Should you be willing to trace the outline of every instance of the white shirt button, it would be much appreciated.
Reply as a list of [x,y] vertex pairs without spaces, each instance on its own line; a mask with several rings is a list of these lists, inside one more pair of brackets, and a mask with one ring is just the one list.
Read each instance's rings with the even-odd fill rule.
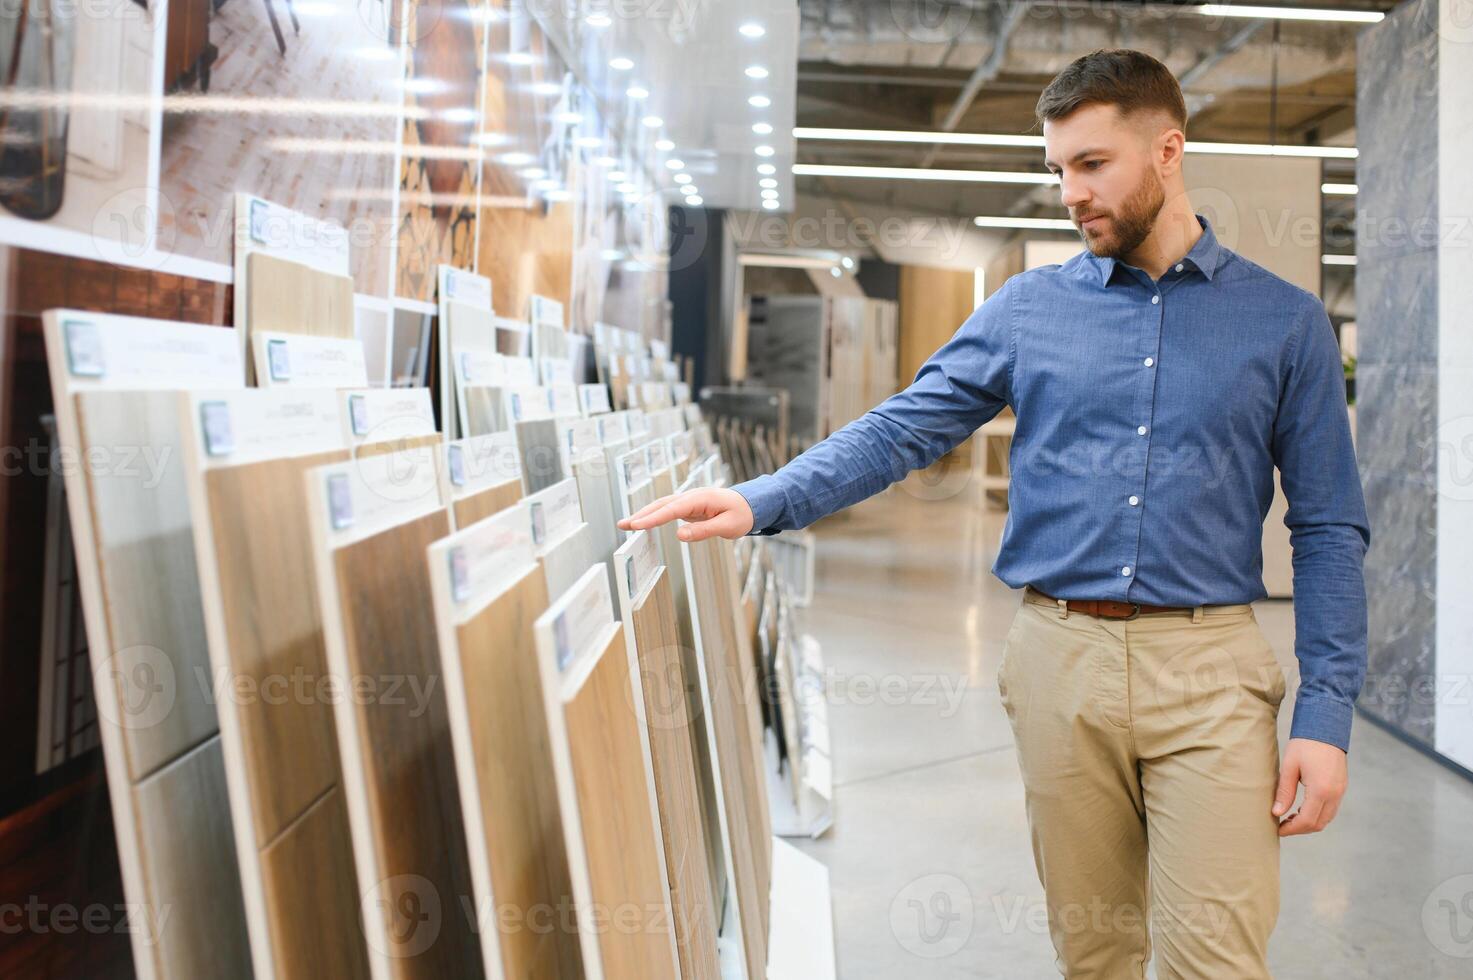
[[1179,272],[1183,271],[1184,266],[1182,263],[1178,263],[1175,267],[1175,271]]
[[1159,304],[1160,300],[1160,295],[1153,295],[1151,301],[1153,305]]
[[1128,499],[1131,506],[1137,506],[1139,503],[1139,497],[1135,495],[1131,495]]
[[1132,572],[1131,566],[1124,566],[1121,570],[1121,574],[1124,576],[1130,576]]
[[1147,427],[1143,425],[1138,427],[1136,432],[1140,435],[1145,435],[1147,431]]
[[1154,359],[1151,357],[1146,357],[1143,362],[1145,366],[1150,367],[1154,364]]

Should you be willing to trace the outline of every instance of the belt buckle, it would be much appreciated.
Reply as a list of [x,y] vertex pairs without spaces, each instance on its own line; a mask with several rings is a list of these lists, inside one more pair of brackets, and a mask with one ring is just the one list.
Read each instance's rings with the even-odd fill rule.
[[1131,613],[1126,616],[1110,616],[1104,617],[1117,621],[1131,621],[1135,619],[1139,616],[1141,611],[1140,604],[1135,602],[1128,603],[1132,608]]

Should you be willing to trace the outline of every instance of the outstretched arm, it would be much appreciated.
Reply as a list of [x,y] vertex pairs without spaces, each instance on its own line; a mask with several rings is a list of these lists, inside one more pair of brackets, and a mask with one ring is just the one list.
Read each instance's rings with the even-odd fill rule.
[[727,537],[800,528],[877,493],[915,469],[927,466],[957,445],[1010,402],[1014,351],[1013,293],[1016,280],[1010,280],[978,309],[922,367],[911,385],[798,456],[775,474],[761,476],[729,490],[702,489],[660,500],[620,523],[625,530],[653,527],[677,518],[691,523],[681,531],[685,540],[698,540],[716,534]]

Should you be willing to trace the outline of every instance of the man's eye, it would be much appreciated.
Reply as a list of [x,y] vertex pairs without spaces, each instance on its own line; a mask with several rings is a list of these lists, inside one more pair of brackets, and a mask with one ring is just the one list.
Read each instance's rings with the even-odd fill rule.
[[1086,163],[1086,167],[1091,170],[1096,170],[1102,165],[1102,161],[1089,161]]

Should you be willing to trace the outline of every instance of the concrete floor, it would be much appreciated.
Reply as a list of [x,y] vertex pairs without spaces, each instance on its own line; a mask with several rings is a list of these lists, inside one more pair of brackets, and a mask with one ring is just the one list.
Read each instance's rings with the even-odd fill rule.
[[[994,683],[1002,641],[1020,597],[989,574],[1006,515],[983,511],[966,491],[950,497],[907,483],[814,528],[819,535],[817,592],[800,625],[822,642],[829,683],[829,710],[835,768],[835,827],[822,839],[799,844],[831,870],[839,978],[845,980],[988,978],[1039,980],[1057,976],[1031,853],[1012,735]],[[1281,848],[1282,910],[1271,945],[1271,966],[1279,980],[1473,977],[1473,784],[1361,719],[1353,730],[1349,791],[1333,824],[1320,835],[1286,838]],[[1258,605],[1258,620],[1274,644],[1290,685],[1281,713],[1281,742],[1286,741],[1297,678],[1291,604],[1269,600]]]

